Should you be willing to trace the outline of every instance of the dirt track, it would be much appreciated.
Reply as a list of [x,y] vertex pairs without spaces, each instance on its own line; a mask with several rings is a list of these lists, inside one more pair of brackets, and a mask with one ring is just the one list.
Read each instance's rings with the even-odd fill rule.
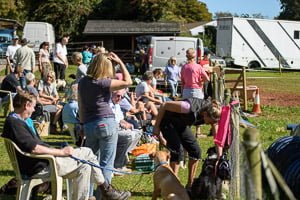
[[266,92],[265,92],[262,90],[264,89],[260,90],[260,95],[261,105],[280,106],[300,106],[300,94],[298,95],[291,95],[290,93],[286,93],[281,91],[276,91],[276,93]]

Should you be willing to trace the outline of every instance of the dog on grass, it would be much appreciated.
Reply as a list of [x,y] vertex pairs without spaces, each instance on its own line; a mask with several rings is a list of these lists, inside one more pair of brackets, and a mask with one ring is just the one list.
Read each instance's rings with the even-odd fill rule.
[[161,151],[157,151],[149,155],[154,161],[156,168],[153,177],[154,186],[154,190],[152,196],[152,200],[156,200],[160,195],[164,200],[188,200],[190,199],[186,190],[180,182],[176,175],[174,173],[170,166],[169,167],[168,161],[170,157],[170,153],[169,152]]
[[61,79],[57,79],[56,82],[56,87],[58,90],[62,88],[63,90],[66,86],[66,81]]
[[216,199],[221,199],[222,180],[217,176],[215,174],[215,167],[217,160],[217,155],[215,147],[212,147],[207,150],[207,157],[203,163],[201,172],[198,178],[194,179],[194,181],[191,190],[191,199],[199,200]]

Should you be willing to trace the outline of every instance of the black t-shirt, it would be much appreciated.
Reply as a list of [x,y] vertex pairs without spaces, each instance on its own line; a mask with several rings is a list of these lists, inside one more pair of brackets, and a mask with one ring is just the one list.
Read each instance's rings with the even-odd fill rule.
[[186,114],[182,113],[178,113],[174,112],[166,111],[161,123],[161,127],[165,125],[166,124],[170,124],[170,123],[178,130],[183,132],[187,125],[188,126],[195,125],[199,125],[204,124],[204,120],[202,115],[200,115],[200,113],[208,109],[208,108],[212,101],[208,100],[199,99],[193,98],[187,99],[191,106],[191,112]]
[[[38,145],[48,146],[48,145],[41,141],[38,135],[35,135],[27,125],[26,122],[11,115],[7,117],[7,118],[4,125],[2,137],[8,138],[12,140],[22,151],[29,153],[31,153],[37,144]],[[18,153],[17,154],[17,158],[19,163],[21,174],[24,175],[31,176],[39,172],[43,169],[48,165],[48,161],[39,159],[35,159],[24,156]]]
[[[16,93],[17,89],[16,89],[19,85],[20,87],[20,83],[17,79],[15,75],[16,74],[10,73],[12,74],[7,75],[4,79],[1,85],[1,89],[3,90],[12,91],[10,92]],[[0,91],[0,98],[6,97],[7,93],[1,93]]]

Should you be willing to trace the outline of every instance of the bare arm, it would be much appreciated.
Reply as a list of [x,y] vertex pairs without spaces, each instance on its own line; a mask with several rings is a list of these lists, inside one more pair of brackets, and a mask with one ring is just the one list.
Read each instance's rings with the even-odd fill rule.
[[151,93],[149,92],[147,92],[142,95],[142,96],[147,98],[151,101],[158,104],[162,104],[162,102],[158,99],[157,99],[149,94]]
[[182,87],[181,88],[181,93],[183,93],[183,91],[185,83],[184,79],[183,72],[184,67],[182,67],[180,74],[181,83]]
[[9,72],[13,72],[12,63],[11,64],[10,60],[8,56],[6,56],[7,66],[9,68]]
[[42,72],[42,55],[40,51],[39,56],[38,62],[39,66],[39,71]]
[[17,92],[20,93],[18,92],[23,92],[23,88],[22,90],[21,86],[17,86],[16,89]]
[[110,59],[115,62],[119,64],[120,65],[120,69],[123,75],[123,80],[117,80],[113,79],[111,83],[110,90],[113,91],[119,90],[127,87],[131,85],[132,85],[132,80],[130,75],[127,69],[122,61],[117,55],[112,52],[110,54]]
[[31,71],[33,74],[35,67],[35,55],[33,51],[32,50],[31,57]]
[[74,148],[70,146],[67,146],[61,149],[50,148],[42,145],[36,145],[34,149],[33,149],[31,153],[34,154],[47,154],[55,156],[66,157],[72,155]]
[[183,113],[181,109],[181,105],[182,101],[170,101],[163,103],[160,107],[153,131],[153,134],[158,135],[160,134],[160,124],[162,120],[163,116],[164,118],[165,111],[169,111],[179,113]]

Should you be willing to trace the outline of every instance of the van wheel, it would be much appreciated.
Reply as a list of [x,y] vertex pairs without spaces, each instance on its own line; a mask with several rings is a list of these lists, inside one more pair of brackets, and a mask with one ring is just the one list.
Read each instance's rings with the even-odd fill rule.
[[250,69],[254,69],[261,68],[260,63],[256,61],[251,61],[248,65],[248,66]]

